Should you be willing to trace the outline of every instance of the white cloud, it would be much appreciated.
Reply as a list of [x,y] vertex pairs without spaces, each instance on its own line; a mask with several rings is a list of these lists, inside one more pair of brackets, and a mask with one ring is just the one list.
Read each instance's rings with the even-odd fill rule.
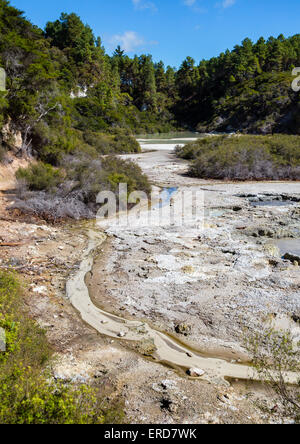
[[156,4],[151,1],[143,0],[132,0],[133,6],[134,4],[135,9],[140,10],[144,10],[148,9],[153,11],[154,12],[158,11],[157,10]]
[[200,13],[202,14],[207,12],[207,9],[202,7],[199,7],[198,2],[197,0],[183,0],[183,4],[188,7],[192,8],[193,12]]
[[111,37],[109,44],[113,50],[116,46],[120,45],[123,50],[127,53],[134,52],[139,48],[151,45],[155,45],[159,42],[155,41],[146,42],[144,38],[134,31],[127,31],[122,34],[117,34]]
[[136,32],[132,31],[127,31],[123,33],[125,34],[118,34],[114,35],[111,39],[111,44],[115,46],[120,45],[122,49],[126,52],[134,52],[136,48],[140,47],[141,46],[145,43],[143,37],[139,36]]
[[223,8],[226,9],[232,6],[236,3],[236,0],[224,0],[221,5],[222,5]]

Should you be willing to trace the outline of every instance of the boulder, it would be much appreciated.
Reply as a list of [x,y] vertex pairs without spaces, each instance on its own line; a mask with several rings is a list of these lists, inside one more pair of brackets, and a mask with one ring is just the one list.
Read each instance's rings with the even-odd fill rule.
[[283,257],[283,259],[288,260],[293,263],[296,264],[300,265],[300,256],[287,252]]
[[206,372],[201,369],[197,368],[192,368],[188,370],[187,373],[190,377],[200,377],[204,375],[205,373]]
[[175,329],[176,333],[187,336],[190,334],[191,334],[191,326],[185,323],[181,323],[177,325],[176,325]]
[[11,150],[15,152],[19,151],[22,147],[23,143],[22,135],[20,131],[17,131],[13,129],[11,124],[11,120],[9,120],[3,127],[1,131],[3,140],[10,148]]

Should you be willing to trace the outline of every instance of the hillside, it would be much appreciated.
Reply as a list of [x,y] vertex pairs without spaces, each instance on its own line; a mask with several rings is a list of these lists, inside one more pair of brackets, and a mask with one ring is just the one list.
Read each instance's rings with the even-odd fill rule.
[[292,71],[294,67],[300,66],[300,34],[286,39],[282,34],[277,38],[271,37],[266,41],[261,37],[255,44],[249,39],[245,39],[241,45],[236,45],[232,51],[227,51],[218,57],[203,61],[196,67],[194,60],[189,58],[184,62],[177,74],[182,84],[179,89],[180,99],[176,106],[176,112],[177,120],[197,128],[198,131],[239,131],[264,134],[275,132],[283,132],[295,134],[299,134],[299,92],[293,91],[292,86]]
[[94,36],[90,27],[84,24],[76,14],[62,14],[58,20],[47,23],[45,30],[39,29],[28,21],[21,12],[14,8],[5,0],[0,0],[0,66],[5,69],[7,76],[7,93],[0,92],[0,124],[2,128],[2,145],[7,148],[15,148],[19,155],[32,153],[44,161],[54,165],[59,163],[62,154],[71,153],[79,148],[85,152],[102,154],[138,151],[138,147],[130,137],[131,133],[166,132],[175,128],[187,128],[202,131],[239,131],[259,133],[285,132],[299,134],[299,93],[292,90],[292,69],[300,64],[300,34],[287,38],[281,35],[277,38],[271,37],[266,41],[262,38],[255,43],[247,38],[233,49],[209,60],[202,60],[199,65],[188,56],[179,69],[165,66],[163,62],[155,63],[150,55],[128,57],[119,46],[111,57],[105,51],[100,38]]

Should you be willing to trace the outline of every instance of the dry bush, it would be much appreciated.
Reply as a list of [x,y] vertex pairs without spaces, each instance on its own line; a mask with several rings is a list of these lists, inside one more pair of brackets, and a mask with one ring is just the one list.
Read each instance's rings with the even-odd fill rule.
[[[295,343],[289,331],[277,331],[269,327],[258,333],[252,334],[247,333],[244,340],[246,348],[252,358],[253,365],[259,374],[261,381],[270,388],[275,397],[274,402],[278,414],[283,417],[290,418],[298,424],[300,421],[300,343]],[[299,377],[298,385],[287,384],[288,376],[290,372]]]
[[41,192],[37,193],[33,193],[27,194],[26,198],[16,200],[10,209],[17,209],[26,214],[31,214],[42,218],[50,222],[51,221],[55,222],[61,219],[70,218],[77,220],[92,218],[94,214],[88,207],[86,204],[79,199],[74,197],[59,197],[48,193]]
[[[10,208],[37,216],[49,221],[55,221],[66,218],[81,219],[93,218],[99,208],[96,199],[99,192],[106,190],[113,191],[118,198],[119,183],[127,183],[129,193],[136,190],[144,191],[150,194],[151,188],[147,178],[135,163],[123,160],[117,157],[95,158],[79,152],[74,155],[68,155],[63,158],[61,168],[64,167],[64,174],[56,175],[56,169],[43,168],[40,164],[38,170],[41,174],[34,177],[32,167],[17,174],[19,181],[16,201]],[[30,191],[37,188],[36,183],[39,190],[43,184],[44,189],[40,191]],[[49,174],[53,180],[46,180]],[[59,176],[59,182],[54,182]]]

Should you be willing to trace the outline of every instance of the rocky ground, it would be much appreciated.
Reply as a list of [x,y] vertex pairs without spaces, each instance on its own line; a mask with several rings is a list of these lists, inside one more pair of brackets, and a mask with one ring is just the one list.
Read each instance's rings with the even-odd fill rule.
[[[210,183],[189,178],[185,176],[186,165],[166,151],[140,155],[137,160],[154,182],[169,187],[180,186],[173,197],[174,207],[182,192],[202,191],[204,195],[204,226],[197,231],[175,226],[125,228],[113,227],[108,230],[110,246],[104,261],[101,257],[95,262],[93,283],[101,281],[107,289],[105,298],[95,290],[94,299],[103,307],[118,314],[122,313],[135,318],[149,320],[158,328],[182,338],[188,338],[188,342],[199,349],[206,351],[216,347],[236,356],[240,352],[241,335],[244,327],[259,328],[272,317],[300,315],[299,287],[300,283],[299,256],[278,250],[277,239],[293,239],[296,250],[300,236],[300,183]],[[152,156],[155,156],[156,168],[151,168]]]
[[[120,230],[112,227],[108,232],[108,237],[95,259],[93,269],[87,280],[93,301],[99,307],[128,319],[143,320],[207,355],[232,361],[245,360],[247,357],[242,347],[243,327],[260,328],[269,318],[291,321],[299,314],[299,289],[300,281],[297,257],[293,255],[284,260],[276,247],[276,240],[283,238],[299,239],[299,213],[300,183],[225,184],[200,181],[185,177],[186,164],[166,150],[134,156],[155,185],[179,188],[173,202],[182,190],[201,189],[205,195],[205,216],[204,229],[190,231],[180,227],[151,227]],[[90,382],[102,388],[106,397],[124,401],[128,422],[142,423],[258,423],[279,420],[261,413],[257,406],[257,400],[263,398],[272,406],[272,400],[261,387],[237,382],[231,385],[191,379],[182,375],[172,368],[153,361],[139,353],[133,343],[120,339],[113,339],[98,333],[83,321],[66,296],[65,285],[69,277],[76,274],[87,246],[89,224],[79,223],[50,226],[42,221],[7,211],[7,207],[14,197],[3,180],[0,200],[1,218],[0,222],[1,268],[14,267],[27,281],[27,301],[31,314],[46,330],[57,356],[52,373],[57,377]],[[295,206],[251,206],[250,200],[268,200],[272,199],[294,199]]]
[[300,279],[299,270],[300,258],[288,251],[280,251],[277,245],[279,239],[293,239],[293,250],[298,248],[300,230],[299,217],[300,183],[221,183],[197,180],[186,177],[186,163],[176,159],[173,154],[165,150],[141,154],[135,159],[149,176],[154,184],[166,187],[179,187],[172,198],[174,207],[182,192],[204,191],[205,217],[203,229],[195,230],[177,226],[133,227],[123,228],[111,226],[107,231],[108,237],[104,251],[95,261],[92,276],[89,283],[93,302],[99,307],[124,318],[143,320],[160,331],[164,331],[206,356],[214,356],[235,362],[246,361],[247,357],[243,345],[244,330],[258,331],[271,322],[277,326],[287,325],[293,332],[295,339],[299,337],[299,327],[292,319],[299,319],[300,310],[299,293]]
[[230,193],[239,194],[243,190],[249,189],[249,185],[228,186],[231,191],[205,191],[206,217],[203,231],[186,230],[186,227],[158,227],[121,230],[117,227],[108,230],[110,237],[110,248],[104,265],[102,258],[95,262],[93,283],[99,286],[101,281],[107,290],[104,300],[102,292],[94,294],[94,300],[107,310],[132,316],[138,319],[148,319],[160,329],[176,335],[182,323],[187,327],[181,333],[188,335],[189,343],[204,350],[216,344],[217,348],[232,349],[235,355],[241,340],[241,334],[244,327],[258,327],[271,316],[299,314],[300,306],[299,293],[300,277],[297,257],[292,255],[292,260],[283,260],[276,244],[277,239],[286,238],[299,238],[299,215],[297,207],[252,207],[246,198],[237,197]]

